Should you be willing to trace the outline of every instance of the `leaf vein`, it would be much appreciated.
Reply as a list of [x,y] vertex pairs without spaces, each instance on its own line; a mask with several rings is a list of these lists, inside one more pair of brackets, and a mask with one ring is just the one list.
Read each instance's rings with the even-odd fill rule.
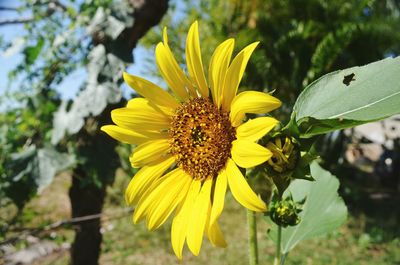
[[340,116],[348,114],[362,109],[367,108],[380,102],[397,95],[398,94],[400,94],[400,91],[398,91],[381,99],[370,103],[351,110],[328,117],[328,119],[332,119],[340,117]]

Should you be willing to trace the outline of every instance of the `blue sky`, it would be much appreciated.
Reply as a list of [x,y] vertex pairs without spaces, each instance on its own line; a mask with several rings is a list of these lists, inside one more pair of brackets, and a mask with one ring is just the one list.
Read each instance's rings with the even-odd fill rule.
[[[23,58],[20,54],[20,50],[16,49],[13,53],[9,49],[5,54],[4,51],[0,51],[0,94],[3,94],[7,88],[12,89],[18,89],[18,81],[15,81],[9,85],[8,77],[8,73],[16,67]],[[57,88],[57,90],[63,99],[69,99],[75,96],[80,86],[84,81],[86,77],[86,73],[84,67],[73,72],[67,77],[64,80]],[[139,45],[133,50],[135,62],[127,68],[127,71],[132,74],[141,76],[159,84],[160,80],[155,79],[146,73],[147,68],[145,68],[141,62],[143,62],[145,58],[153,58],[153,52],[147,50]],[[6,41],[15,40],[18,44],[18,39],[23,35],[24,31],[23,25],[8,25],[6,26],[0,26],[0,34],[4,39]],[[0,11],[0,20],[11,18],[15,18],[29,16],[29,14],[21,14],[11,11]],[[175,2],[177,6],[176,13],[173,17],[177,20],[178,17],[182,18],[183,14],[182,7],[182,0],[176,0]],[[0,6],[17,7],[20,3],[19,1],[5,0],[0,0]],[[125,85],[123,85],[124,94],[128,95],[132,90]],[[0,110],[2,109],[0,105]]]

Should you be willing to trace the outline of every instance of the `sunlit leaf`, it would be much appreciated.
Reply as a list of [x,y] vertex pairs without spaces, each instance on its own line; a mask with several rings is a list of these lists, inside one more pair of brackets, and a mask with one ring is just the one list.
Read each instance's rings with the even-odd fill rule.
[[[64,137],[65,133],[71,134],[75,134],[83,127],[85,119],[90,115],[97,116],[106,108],[108,104],[114,104],[120,101],[122,97],[122,93],[118,85],[117,81],[120,77],[125,66],[122,60],[111,54],[107,54],[104,45],[99,44],[88,55],[89,62],[87,66],[88,76],[88,82],[84,84],[83,88],[75,98],[68,110],[67,102],[63,102],[60,107],[54,115],[52,139],[52,143],[56,144]],[[98,82],[99,76],[103,78],[107,77],[108,81]]]
[[353,126],[371,121],[383,119],[396,114],[400,113],[400,57],[395,58],[389,58],[360,67],[355,67],[330,73],[315,81],[305,88],[298,98],[294,107],[294,111],[296,121],[299,125],[302,137],[307,137]]

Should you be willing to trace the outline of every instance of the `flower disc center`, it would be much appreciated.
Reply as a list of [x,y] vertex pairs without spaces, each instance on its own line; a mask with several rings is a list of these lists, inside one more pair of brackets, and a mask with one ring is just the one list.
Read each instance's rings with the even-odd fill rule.
[[195,179],[204,179],[216,177],[221,169],[225,166],[227,160],[230,156],[232,141],[236,139],[236,133],[230,122],[228,113],[218,109],[209,99],[201,98],[196,98],[182,104],[176,111],[176,113],[172,120],[170,132],[171,138],[171,152],[176,157],[178,166]]

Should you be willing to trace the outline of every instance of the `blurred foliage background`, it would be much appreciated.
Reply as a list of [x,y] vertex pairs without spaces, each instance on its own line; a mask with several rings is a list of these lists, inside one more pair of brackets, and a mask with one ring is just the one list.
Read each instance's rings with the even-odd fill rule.
[[[0,45],[4,55],[17,45],[21,60],[9,74],[8,85],[0,94],[0,226],[1,263],[10,264],[17,254],[36,246],[47,247],[45,254],[36,256],[27,263],[44,264],[97,264],[99,259],[101,264],[173,264],[177,262],[170,251],[168,229],[149,234],[142,226],[134,226],[130,223],[129,210],[123,210],[123,192],[133,172],[127,162],[131,147],[117,143],[98,131],[100,126],[110,122],[109,110],[125,104],[126,99],[122,92],[121,72],[133,63],[142,75],[165,87],[157,72],[153,50],[161,38],[162,27],[166,26],[174,53],[184,69],[184,50],[187,29],[194,20],[199,20],[203,64],[207,65],[214,48],[229,36],[236,39],[236,52],[251,42],[261,41],[251,59],[241,84],[242,91],[248,89],[273,92],[285,104],[273,114],[284,124],[288,121],[295,100],[305,86],[326,73],[400,54],[400,0],[325,1],[321,0],[227,0],[221,1],[157,0],[135,1],[88,0],[82,1],[21,0],[0,2],[0,28],[23,24],[20,42],[1,36]],[[300,247],[289,258],[288,264],[400,264],[399,196],[400,188],[400,118],[396,118],[373,125],[330,134],[320,139],[318,146],[324,166],[333,171],[341,180],[341,191],[351,211],[348,223],[338,232]],[[189,264],[206,264],[210,256],[218,264],[246,264],[244,216],[229,196],[222,226],[232,245],[223,251],[206,246],[200,258],[184,260]],[[71,99],[66,100],[58,89],[65,79],[79,69],[85,69],[85,79]],[[264,235],[259,233],[262,262],[272,262],[273,248]],[[90,216],[90,220],[53,223],[63,219],[83,217]],[[143,53],[138,61],[131,53],[135,48]],[[14,19],[2,18],[5,12],[11,13]],[[267,225],[262,223],[259,231],[266,231]],[[237,220],[242,220],[243,226],[239,228]],[[137,96],[131,91],[127,98]]]

